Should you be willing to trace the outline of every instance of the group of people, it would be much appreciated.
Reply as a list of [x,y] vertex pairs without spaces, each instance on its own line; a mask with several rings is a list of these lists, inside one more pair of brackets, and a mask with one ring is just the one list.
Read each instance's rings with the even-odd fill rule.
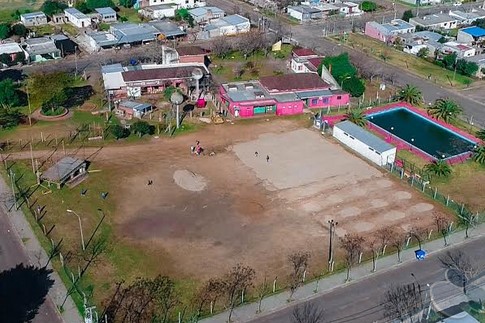
[[[270,159],[269,155],[266,155],[266,160],[269,164]],[[255,157],[258,157],[259,155],[258,151],[255,151]]]

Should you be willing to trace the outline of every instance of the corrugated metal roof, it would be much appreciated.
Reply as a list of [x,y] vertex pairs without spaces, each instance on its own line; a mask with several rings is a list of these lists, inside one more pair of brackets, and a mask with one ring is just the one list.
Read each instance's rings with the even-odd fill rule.
[[219,15],[224,14],[224,11],[221,9],[217,7],[209,6],[205,6],[207,7],[200,7],[192,9],[189,10],[189,13],[194,16],[198,17],[200,16],[204,16],[209,12],[207,11],[211,11],[213,15]]
[[102,8],[96,8],[95,11],[100,14],[103,15],[111,15],[115,14],[116,16],[116,12],[113,8],[109,7],[104,7]]
[[151,105],[146,103],[137,102],[135,101],[126,100],[120,102],[120,106],[122,106],[133,110],[136,111],[142,112],[146,110],[147,109],[151,108]]
[[246,18],[237,14],[233,14],[235,15],[232,15],[221,18],[219,19],[226,22],[230,25],[236,26],[240,24],[249,23],[249,19]]
[[20,52],[24,52],[23,51],[18,43],[17,43],[11,42],[13,43],[0,43],[0,55],[3,54],[11,54]]
[[41,18],[47,18],[45,14],[42,12],[33,12],[31,13],[26,13],[19,15],[22,17],[26,19]]
[[313,91],[308,91],[298,92],[297,94],[300,99],[305,99],[319,97],[325,97],[332,96],[332,91],[330,90],[315,90]]
[[85,163],[85,161],[71,157],[64,157],[51,167],[42,174],[41,178],[54,182],[62,182],[72,173],[78,169]]
[[382,153],[391,149],[396,148],[390,144],[368,131],[363,128],[358,126],[350,121],[347,120],[336,124],[333,126],[338,128],[362,142],[376,151]]
[[78,19],[89,19],[89,17],[83,13],[78,10],[74,8],[66,8],[68,9],[64,9],[64,12],[69,14],[77,18]]
[[468,27],[470,28],[465,28],[461,30],[461,31],[471,35],[471,36],[476,37],[481,37],[485,36],[485,29],[478,27]]

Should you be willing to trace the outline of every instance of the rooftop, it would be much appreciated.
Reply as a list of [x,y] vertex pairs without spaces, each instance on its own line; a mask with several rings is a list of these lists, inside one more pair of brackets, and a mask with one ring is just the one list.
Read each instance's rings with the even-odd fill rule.
[[19,44],[14,42],[10,42],[12,43],[0,43],[0,55],[3,54],[10,54],[22,52],[22,50]]
[[433,14],[431,15],[423,16],[422,18],[420,17],[414,17],[410,19],[418,24],[425,26],[429,26],[443,23],[448,22],[457,22],[457,19],[452,17],[447,14]]
[[42,174],[42,178],[50,181],[57,182],[63,181],[67,177],[85,163],[85,161],[71,157],[64,157],[51,167]]
[[442,44],[444,46],[460,51],[466,51],[472,49],[474,48],[470,46],[468,46],[465,44],[459,43],[452,41]]
[[478,27],[474,26],[476,27],[470,27],[459,30],[468,34],[469,34],[474,37],[481,37],[485,36],[485,29]]
[[292,50],[292,53],[297,56],[300,57],[312,56],[316,56],[317,55],[312,49],[306,48],[296,48]]
[[150,6],[143,8],[143,10],[147,11],[152,12],[156,10],[164,10],[174,8],[178,7],[177,6],[176,4],[166,3],[167,4],[162,4]]
[[118,42],[117,38],[112,34],[108,32],[100,31],[99,32],[95,32],[87,33],[87,35],[95,41],[97,45],[101,47],[105,47],[109,46],[116,45]]
[[129,71],[122,72],[122,77],[125,82],[132,82],[152,80],[164,80],[169,79],[190,78],[192,77],[192,73],[195,67],[200,67],[195,65],[181,65],[177,66],[171,66],[154,68],[137,70]]
[[68,13],[73,16],[77,18],[78,19],[89,19],[89,17],[75,8],[67,8],[63,10],[65,11],[63,12]]
[[116,37],[119,43],[131,43],[147,41],[154,40],[156,36],[161,32],[157,29],[151,25],[143,23],[144,24],[124,23],[118,23],[112,25],[110,30],[112,34]]
[[327,89],[331,86],[322,80],[320,76],[314,73],[297,73],[293,74],[270,76],[260,78],[260,81],[263,87],[264,87],[270,92],[274,92],[303,91],[313,90],[320,89],[318,90]]
[[26,19],[41,18],[46,18],[46,17],[45,13],[41,12],[33,12],[31,13],[25,13],[20,15],[20,17],[22,17]]
[[220,14],[224,15],[225,12],[221,9],[217,7],[209,6],[205,6],[207,7],[199,7],[192,9],[189,10],[189,13],[194,16],[198,17],[199,16],[205,16],[209,11],[213,14],[222,15]]
[[182,30],[179,26],[171,22],[167,21],[152,21],[148,23],[148,24],[154,28],[160,33],[169,38],[171,37],[175,37],[182,36],[186,34],[186,32]]
[[381,24],[382,27],[390,33],[397,31],[409,29],[414,28],[414,26],[403,20],[399,19],[394,19],[389,23]]
[[391,149],[396,148],[395,147],[368,131],[347,120],[346,121],[340,122],[333,126],[338,128],[374,149],[376,151],[380,153],[387,151]]
[[204,55],[208,52],[204,49],[198,46],[184,46],[182,47],[176,48],[177,53],[181,56]]
[[150,104],[137,102],[135,101],[125,100],[120,102],[120,105],[127,108],[131,109],[135,111],[145,111],[146,109],[151,107],[151,105]]
[[249,81],[245,82],[241,82],[235,83],[223,84],[226,94],[232,101],[237,102],[245,101],[264,100],[264,99],[271,100],[273,99],[261,86],[258,81]]
[[469,57],[464,57],[465,60],[470,62],[474,62],[478,64],[479,65],[485,65],[485,53],[484,53],[482,54],[481,54]]
[[60,52],[60,51],[56,46],[54,40],[49,38],[50,37],[41,37],[37,38],[33,38],[27,39],[23,42],[26,46],[26,51],[31,55],[39,55],[48,54],[56,52]]
[[103,15],[116,15],[116,11],[112,8],[110,7],[104,7],[102,8],[96,8],[95,11],[100,14]]
[[303,5],[299,5],[297,6],[289,6],[288,9],[291,9],[298,12],[305,14],[311,14],[320,13],[321,11],[320,9],[309,7],[311,6]]

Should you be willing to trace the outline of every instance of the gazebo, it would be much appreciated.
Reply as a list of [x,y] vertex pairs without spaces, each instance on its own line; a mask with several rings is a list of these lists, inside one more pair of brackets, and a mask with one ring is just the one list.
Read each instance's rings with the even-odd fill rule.
[[78,159],[71,157],[64,157],[40,175],[40,180],[47,182],[49,186],[52,184],[56,184],[58,189],[65,184],[72,182],[77,179],[86,174],[87,162],[84,160]]

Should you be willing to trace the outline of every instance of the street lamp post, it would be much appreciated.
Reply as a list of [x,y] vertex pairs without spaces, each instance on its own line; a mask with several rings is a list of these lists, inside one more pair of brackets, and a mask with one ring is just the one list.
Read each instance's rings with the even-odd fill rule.
[[65,210],[69,213],[72,213],[78,217],[81,239],[83,252],[85,250],[85,246],[83,233],[81,220],[79,215],[74,211],[70,209]]
[[180,125],[179,110],[179,106],[183,101],[183,96],[177,91],[173,93],[170,98],[171,103],[176,105],[176,128],[178,129]]

